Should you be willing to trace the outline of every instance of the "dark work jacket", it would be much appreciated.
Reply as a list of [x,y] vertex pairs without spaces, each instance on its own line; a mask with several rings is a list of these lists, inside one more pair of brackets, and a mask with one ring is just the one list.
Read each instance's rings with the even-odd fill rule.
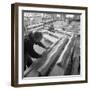
[[29,55],[34,58],[38,58],[42,56],[43,55],[39,55],[38,52],[37,54],[33,48],[34,43],[35,44],[39,44],[38,45],[43,47],[44,48],[46,47],[40,42],[36,43],[34,39],[33,34],[30,34],[28,38],[27,36],[24,40],[24,55],[30,54]]

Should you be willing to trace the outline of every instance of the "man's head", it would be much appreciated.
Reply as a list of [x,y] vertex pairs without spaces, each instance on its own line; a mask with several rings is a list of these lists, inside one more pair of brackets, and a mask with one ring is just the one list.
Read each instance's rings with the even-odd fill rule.
[[42,38],[43,37],[41,32],[35,32],[34,34],[34,38],[35,42],[40,42]]

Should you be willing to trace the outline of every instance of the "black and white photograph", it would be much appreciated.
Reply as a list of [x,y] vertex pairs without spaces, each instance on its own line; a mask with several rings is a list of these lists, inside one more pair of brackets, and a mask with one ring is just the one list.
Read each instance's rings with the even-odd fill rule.
[[20,86],[39,85],[49,85],[69,83],[80,83],[87,82],[87,8],[85,7],[65,6],[52,5],[32,4],[26,4],[16,3],[12,8],[12,23],[13,21],[12,28],[12,77],[12,84],[14,84],[14,86]]
[[81,21],[80,18],[80,14],[74,14],[64,13],[60,12],[60,13],[47,12],[23,11],[23,31],[24,37],[23,35],[24,43],[24,77],[32,77],[55,76],[73,75],[80,75],[80,65],[81,67],[80,58],[80,25]]

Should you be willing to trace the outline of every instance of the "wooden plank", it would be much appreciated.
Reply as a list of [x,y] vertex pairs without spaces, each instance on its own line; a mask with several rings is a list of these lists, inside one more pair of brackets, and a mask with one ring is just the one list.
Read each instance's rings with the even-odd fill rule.
[[73,48],[74,41],[74,37],[75,36],[71,37],[69,41],[62,54],[59,58],[57,62],[57,65],[59,65],[63,67],[66,67],[68,62],[69,62],[67,58],[71,55]]
[[[67,45],[64,49],[67,48],[65,51],[64,54],[62,53],[63,54],[63,58],[60,60],[60,59],[62,55],[61,55],[53,68],[49,74],[50,76],[54,76],[52,75],[57,76],[61,76],[65,74],[70,72],[71,71],[69,70],[71,69],[67,68],[71,60],[71,56],[72,52],[73,48],[71,47],[73,47],[72,43],[73,44],[74,40],[72,39],[73,42],[71,42],[71,41],[70,39]],[[64,60],[65,58],[66,62],[64,61],[63,63],[65,64],[62,66],[61,64],[58,65],[59,62],[60,64],[63,59],[64,57]],[[65,57],[65,52],[67,55]],[[64,66],[66,67],[62,67]],[[68,71],[67,69],[68,69],[69,69]],[[69,47],[67,47],[67,46],[68,46]],[[67,51],[66,52],[66,50],[67,50]],[[72,49],[71,49],[71,48],[72,48]]]
[[52,51],[48,54],[48,58],[44,64],[37,70],[40,74],[41,75],[46,75],[46,74],[50,68],[50,67],[52,64],[52,63],[57,61],[56,57],[57,58],[58,58],[62,52],[64,48],[68,41],[68,38],[64,38],[63,42],[62,43],[60,42],[52,49],[54,50],[50,50]]

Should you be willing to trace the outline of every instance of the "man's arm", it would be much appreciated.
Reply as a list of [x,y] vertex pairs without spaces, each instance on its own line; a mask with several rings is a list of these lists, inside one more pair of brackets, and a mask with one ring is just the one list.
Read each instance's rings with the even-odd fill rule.
[[35,43],[42,47],[46,49],[48,48],[45,46],[40,42],[37,42],[39,43]]
[[43,56],[37,53],[33,50],[31,54],[30,53],[31,57],[36,58],[41,58],[39,57]]

